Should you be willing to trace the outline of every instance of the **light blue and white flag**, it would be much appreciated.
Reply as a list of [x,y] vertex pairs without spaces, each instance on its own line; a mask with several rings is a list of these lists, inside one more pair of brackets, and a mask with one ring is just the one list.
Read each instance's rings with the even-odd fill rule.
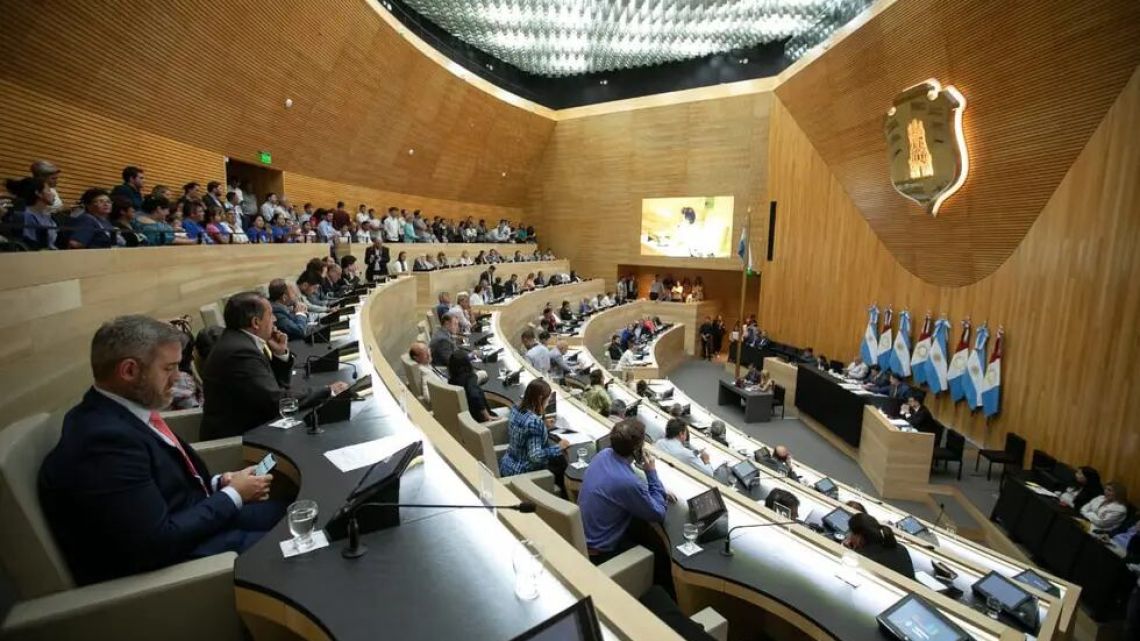
[[878,344],[878,352],[877,361],[882,371],[887,373],[890,369],[890,364],[892,348],[892,331],[893,309],[889,305],[883,317],[883,328],[879,335]]
[[878,362],[878,343],[877,326],[879,314],[878,306],[872,305],[868,310],[868,322],[864,334],[861,346],[860,353],[862,360],[869,367]]
[[987,323],[983,322],[976,333],[974,349],[969,354],[967,366],[967,374],[963,379],[962,383],[967,403],[972,410],[982,406],[981,390],[984,383],[986,362],[986,345],[988,341],[989,333]]
[[965,318],[962,322],[962,332],[956,349],[949,365],[948,374],[949,387],[952,401],[957,402],[966,397],[963,381],[966,376],[970,350],[969,341],[971,330],[970,320]]
[[926,364],[928,358],[931,345],[931,336],[933,328],[933,322],[929,311],[924,319],[919,339],[915,346],[911,359],[910,366],[914,382],[917,384],[921,384],[925,382]]
[[898,331],[895,337],[890,359],[890,369],[903,377],[911,376],[910,331],[910,312],[904,309],[900,314]]
[[1004,337],[1004,329],[999,326],[995,341],[995,345],[987,367],[981,393],[984,414],[987,418],[997,414],[1000,410],[1001,366]]
[[748,234],[749,233],[748,226],[744,226],[741,235],[738,245],[738,255],[742,262],[742,266],[746,274],[750,275],[754,274],[753,258],[750,241]]
[[935,324],[934,332],[932,336],[928,359],[925,364],[924,379],[933,394],[937,394],[948,389],[947,338],[951,325],[948,319],[941,317]]

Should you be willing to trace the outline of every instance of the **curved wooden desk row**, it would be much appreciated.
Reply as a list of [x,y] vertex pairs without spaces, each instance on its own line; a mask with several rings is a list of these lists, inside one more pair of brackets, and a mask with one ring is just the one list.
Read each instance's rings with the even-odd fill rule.
[[667,323],[684,325],[684,353],[688,355],[696,355],[697,342],[696,329],[700,326],[704,313],[713,303],[706,301],[698,303],[681,303],[650,301],[645,298],[594,315],[584,326],[582,331],[584,344],[591,350],[599,349],[608,343],[612,335],[630,323],[645,317],[657,317]]
[[[1079,588],[1030,565],[1004,556],[956,535],[938,529],[937,536],[939,547],[933,551],[929,542],[899,531],[899,538],[909,547],[918,567],[934,559],[958,568],[963,580],[968,576],[975,580],[992,570],[1011,577],[1030,567],[1049,578],[1061,588],[1060,608],[1051,608],[1059,612],[1058,629],[1066,632],[1070,629],[1079,595]],[[867,507],[869,513],[885,524],[895,523],[909,515],[905,512],[839,483],[839,500],[833,499],[813,489],[810,485],[827,476],[797,462],[796,470],[803,478],[804,484],[793,482],[761,467],[764,483],[790,491],[801,500],[800,513],[804,514],[813,509],[823,514],[841,506],[844,501],[855,500]],[[751,453],[765,444],[750,437],[726,422],[728,448],[695,430],[690,430],[691,438],[710,451],[719,453],[712,461],[714,467],[721,462],[733,463],[751,458]],[[692,409],[692,423],[707,427],[717,416],[694,402],[680,390],[667,381],[658,382],[675,390],[670,403],[689,404]],[[659,423],[662,432],[669,417],[664,410],[651,404],[638,414],[645,419]],[[611,386],[611,393],[628,403],[637,399],[632,389],[615,381],[616,386]],[[1037,593],[1047,603],[1057,601],[1054,597]],[[597,362],[596,356],[589,353],[579,357],[591,359],[585,362]],[[924,523],[932,531],[936,530],[931,523]],[[968,587],[972,580],[959,587]],[[598,316],[600,322],[607,312]]]
[[[393,260],[402,251],[407,252],[409,261],[426,253],[431,255],[433,259],[442,251],[449,260],[459,259],[465,250],[469,258],[474,259],[481,251],[488,252],[493,249],[503,256],[513,256],[516,250],[528,254],[532,253],[540,245],[531,243],[417,243],[383,242],[382,246],[387,247]],[[349,254],[353,255],[362,260],[366,249],[371,243],[337,243],[335,247],[338,257]]]
[[[802,527],[758,527],[734,536],[735,557],[723,557],[711,547],[689,558],[673,549],[682,540],[681,527],[687,519],[686,499],[717,485],[730,508],[730,523],[734,526],[752,523],[777,523],[783,519],[752,499],[735,491],[724,491],[716,481],[651,446],[659,460],[658,470],[665,486],[679,498],[669,509],[662,532],[671,553],[678,598],[684,611],[696,611],[722,594],[744,599],[779,616],[814,638],[847,641],[883,641],[874,617],[907,593],[920,593],[978,639],[1022,640],[1025,635],[959,602],[946,597],[874,563],[861,561],[857,589],[837,578],[846,549],[836,542]],[[559,392],[558,422],[595,440],[608,433],[613,424],[580,404],[569,391],[546,379]],[[521,386],[540,375],[527,365],[511,344],[496,313],[492,323],[498,343],[505,349],[501,359],[504,368],[523,370]],[[1050,609],[1041,639],[1050,639],[1058,611]],[[572,468],[567,473],[568,486],[583,473]],[[638,416],[644,419],[654,411],[643,404]]]
[[[438,294],[442,292],[451,292],[453,303],[458,292],[471,292],[478,283],[479,275],[489,269],[490,265],[475,265],[464,267],[454,267],[426,272],[411,272],[417,282],[417,304],[421,306],[435,306]],[[502,276],[504,283],[513,275],[517,275],[520,283],[530,274],[540,272],[546,277],[556,273],[570,273],[569,262],[566,258],[548,261],[494,264],[496,277]]]
[[[305,639],[374,639],[378,630],[397,630],[400,639],[478,638],[511,639],[587,594],[592,595],[608,639],[679,639],[673,632],[534,515],[504,510],[494,514],[478,509],[403,508],[399,526],[361,535],[370,552],[356,560],[341,558],[344,542],[284,560],[278,543],[290,537],[285,521],[239,558],[234,569],[237,607],[257,639],[272,638],[284,628]],[[407,335],[406,324],[415,318],[414,306],[398,303],[415,298],[413,279],[397,279],[376,288],[352,320],[352,336],[361,341],[360,375],[374,375],[373,395],[354,404],[351,420],[324,426],[324,434],[309,435],[303,427],[284,430],[263,426],[246,433],[243,441],[249,461],[271,450],[279,457],[279,472],[294,477],[300,488],[298,497],[317,500],[323,526],[364,474],[366,467],[341,473],[324,454],[330,450],[383,438],[423,441],[425,454],[401,479],[400,502],[478,504],[485,477],[478,463],[407,391],[384,355],[400,353],[390,335]],[[539,598],[529,602],[517,599],[513,591],[512,554],[520,539],[535,541],[543,551],[548,571]],[[488,480],[492,501],[501,504],[517,504],[518,498],[496,479]],[[310,385],[348,378],[351,371],[343,367],[338,372],[312,375]],[[299,359],[328,349],[326,345],[306,346],[293,346]]]

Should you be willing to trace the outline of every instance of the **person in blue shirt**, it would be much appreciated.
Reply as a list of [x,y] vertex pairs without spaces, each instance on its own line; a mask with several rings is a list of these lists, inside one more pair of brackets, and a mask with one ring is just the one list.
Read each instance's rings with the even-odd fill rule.
[[122,198],[128,200],[134,207],[136,212],[142,210],[144,199],[142,195],[142,190],[145,184],[145,172],[140,168],[132,166],[127,166],[121,172],[123,183],[115,187],[110,194],[112,198]]
[[73,249],[114,247],[117,243],[114,225],[108,220],[112,206],[111,199],[108,193],[102,189],[93,188],[88,190],[81,196],[81,202],[84,207],[84,212],[72,220],[76,228],[72,231],[69,241],[69,247]]
[[182,227],[187,237],[195,242],[206,244],[213,244],[213,242],[206,233],[202,223],[204,211],[204,207],[201,202],[187,201],[183,203],[183,212]]
[[289,234],[290,228],[279,213],[274,215],[270,226],[272,242],[277,243],[284,243],[289,241]]
[[529,383],[519,404],[511,408],[508,419],[509,446],[507,452],[500,461],[500,477],[506,477],[546,469],[554,473],[556,485],[563,488],[564,474],[567,464],[563,454],[570,444],[566,439],[560,439],[552,445],[550,441],[549,429],[553,424],[553,419],[544,419],[543,414],[552,393],[550,386],[542,379],[536,378]]
[[252,223],[249,228],[245,229],[245,233],[250,243],[266,243],[270,242],[270,232],[267,230],[264,217],[260,214],[256,214],[253,218]]
[[[634,546],[636,542],[630,534],[630,527],[635,519],[651,523],[663,523],[668,503],[676,502],[676,498],[665,489],[657,473],[654,457],[644,450],[645,438],[645,426],[638,418],[628,418],[616,424],[611,433],[611,447],[596,454],[586,471],[578,499],[590,561],[598,565]],[[633,465],[636,460],[644,472],[644,480],[635,472]]]
[[302,315],[294,313],[293,308],[294,303],[288,286],[284,279],[275,279],[268,284],[268,297],[276,323],[276,327],[288,336],[292,340],[303,339],[306,335],[307,319]]

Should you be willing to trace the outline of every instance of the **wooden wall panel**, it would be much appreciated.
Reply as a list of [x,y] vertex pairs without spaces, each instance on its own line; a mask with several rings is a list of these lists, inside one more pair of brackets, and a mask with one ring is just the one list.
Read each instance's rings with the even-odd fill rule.
[[[995,271],[1022,241],[1140,60],[1140,4],[1132,0],[1042,0],[1035,2],[909,0],[894,4],[776,88],[776,92],[873,230],[906,269],[934,285],[964,285],[977,282]],[[945,204],[936,219],[894,191],[889,179],[883,119],[895,96],[904,89],[931,77],[958,87],[966,97],[965,132],[971,159],[970,176],[961,190]]]
[[20,85],[0,79],[0,142],[0,178],[27,176],[31,162],[48,158],[62,169],[58,189],[65,203],[73,203],[86,188],[94,186],[109,188],[122,182],[120,173],[123,166],[134,165],[145,169],[147,185],[165,184],[180,195],[182,185],[193,180],[202,183],[225,179],[224,158],[221,154],[134,127],[126,127],[119,121],[84,110],[68,99],[59,99],[32,91]]
[[4,425],[38,411],[53,411],[75,402],[92,380],[88,358],[92,333],[103,322],[121,314],[140,313],[164,319],[190,313],[196,329],[201,327],[199,307],[234,292],[252,288],[276,277],[296,275],[313,253],[312,245],[250,245],[242,246],[193,246],[0,255],[0,306],[7,311],[0,318],[4,339],[0,344],[0,386],[6,391],[0,399],[0,415],[5,417]]
[[1000,268],[974,285],[960,287],[935,286],[908,272],[878,238],[812,141],[780,101],[773,103],[771,122],[770,190],[783,212],[776,230],[776,259],[765,271],[759,320],[778,340],[813,346],[833,357],[851,358],[857,351],[870,302],[909,307],[919,318],[928,310],[947,313],[956,328],[963,317],[1007,327],[1002,413],[987,424],[981,415],[950,404],[945,395],[932,405],[936,416],[980,443],[999,448],[1007,431],[1026,437],[1030,448],[1041,448],[1070,463],[1096,465],[1105,478],[1123,478],[1134,492],[1140,492],[1140,469],[1134,463],[1140,453],[1140,388],[1137,381],[1140,262],[1140,150],[1135,134],[1140,128],[1140,73],[1138,69],[1045,205],[1023,241]]
[[[361,0],[331,0],[324,2],[285,2],[262,0],[89,3],[72,0],[5,3],[5,35],[0,63],[0,78],[119,123],[122,132],[140,131],[188,143],[219,155],[256,163],[259,150],[272,151],[275,168],[345,183],[439,199],[521,207],[529,179],[555,122],[502,101],[463,81],[418,51],[379,16],[377,5]],[[49,131],[70,125],[44,111],[25,121],[28,129]],[[294,101],[291,110],[283,105],[287,97]]]
[[[535,220],[543,243],[549,243],[558,255],[570,258],[575,269],[613,282],[618,265],[641,263],[639,240],[642,198],[727,195],[735,196],[734,239],[738,238],[748,206],[753,206],[753,251],[763,247],[767,219],[766,182],[767,117],[771,93],[755,94],[583,117],[559,122],[533,181],[526,207],[526,218]],[[678,259],[677,265],[692,268],[697,261]],[[733,260],[710,261],[733,267]]]

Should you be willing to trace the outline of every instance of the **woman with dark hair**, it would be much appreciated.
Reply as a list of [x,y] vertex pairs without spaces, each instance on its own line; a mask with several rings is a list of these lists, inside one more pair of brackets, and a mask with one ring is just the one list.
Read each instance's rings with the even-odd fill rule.
[[487,422],[493,419],[484,393],[478,382],[478,377],[472,364],[470,352],[465,349],[456,349],[451,355],[447,362],[449,384],[463,388],[465,395],[469,412],[475,420],[481,423]]
[[388,275],[394,277],[409,272],[409,267],[407,263],[405,251],[400,251],[394,261],[390,261],[387,266]]
[[557,444],[550,444],[548,431],[554,424],[553,418],[544,419],[543,415],[552,393],[550,386],[542,378],[536,378],[529,383],[519,404],[511,408],[508,419],[509,447],[500,462],[500,477],[506,477],[548,468],[555,475],[555,483],[561,488],[567,461],[563,454],[570,444],[566,439],[560,438]]
[[288,242],[288,237],[290,229],[289,225],[285,221],[281,213],[275,213],[270,223],[270,236],[273,243],[283,243]]
[[266,243],[271,242],[270,232],[266,227],[266,222],[264,216],[259,213],[253,216],[252,224],[245,231],[250,243]]
[[1092,499],[1103,494],[1103,487],[1098,471],[1089,466],[1080,466],[1076,472],[1075,477],[1076,485],[1066,488],[1059,498],[1061,504],[1079,511]]
[[24,208],[15,214],[15,219],[22,223],[21,237],[25,246],[31,249],[56,249],[57,226],[51,215],[55,194],[46,179],[31,177],[18,180],[7,180],[7,190],[19,199],[19,204]]
[[137,214],[134,203],[129,199],[121,197],[114,197],[112,204],[112,210],[108,220],[115,226],[127,247],[135,247],[146,243],[146,238],[135,231],[133,224]]
[[207,207],[203,217],[203,226],[207,235],[214,244],[225,244],[230,242],[230,236],[223,232],[220,222],[220,209],[213,207]]
[[73,219],[76,229],[72,231],[68,244],[71,249],[96,248],[105,248],[115,246],[117,236],[114,232],[115,227],[108,219],[111,212],[111,199],[107,191],[97,188],[90,188],[80,197],[84,211]]
[[849,533],[843,542],[844,546],[910,579],[915,579],[913,564],[908,551],[898,543],[890,528],[882,525],[873,517],[868,514],[861,512],[852,516],[849,522]]

